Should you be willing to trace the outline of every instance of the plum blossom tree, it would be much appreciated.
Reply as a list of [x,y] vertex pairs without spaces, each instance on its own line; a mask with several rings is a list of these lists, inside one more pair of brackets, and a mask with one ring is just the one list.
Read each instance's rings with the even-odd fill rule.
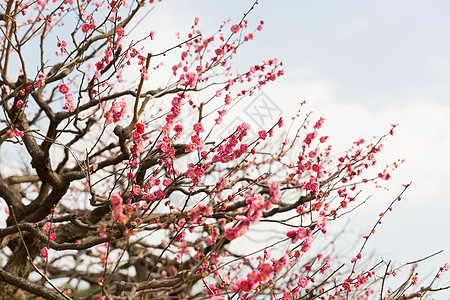
[[[139,28],[140,35],[137,40],[128,39],[138,21],[149,8],[158,7],[156,1],[81,0],[27,1],[7,0],[1,4],[0,76],[2,111],[0,141],[7,160],[1,168],[0,193],[7,217],[0,231],[1,256],[0,291],[1,299],[114,299],[256,299],[411,299],[444,289],[436,284],[442,272],[450,269],[449,263],[437,269],[436,275],[419,287],[415,270],[396,286],[389,283],[399,269],[389,262],[364,260],[363,250],[379,221],[367,235],[359,238],[361,248],[344,265],[334,265],[342,256],[326,248],[315,247],[314,241],[326,238],[329,224],[363,204],[359,191],[370,183],[380,187],[401,161],[380,168],[376,158],[386,137],[393,133],[394,125],[383,137],[369,141],[360,138],[343,154],[335,153],[321,129],[325,120],[303,113],[303,107],[287,122],[281,118],[268,128],[252,128],[244,121],[225,136],[220,136],[229,111],[234,103],[250,98],[264,86],[283,75],[282,62],[275,58],[253,63],[243,72],[234,71],[232,63],[240,48],[257,36],[265,23],[250,24],[247,19],[257,2],[237,22],[224,22],[213,35],[202,33],[197,17],[187,32],[178,35],[178,42],[155,54],[147,42],[160,39],[156,31]],[[408,183],[379,219],[401,198]],[[159,79],[166,75],[166,84],[157,86]],[[259,239],[250,247],[250,239]]]

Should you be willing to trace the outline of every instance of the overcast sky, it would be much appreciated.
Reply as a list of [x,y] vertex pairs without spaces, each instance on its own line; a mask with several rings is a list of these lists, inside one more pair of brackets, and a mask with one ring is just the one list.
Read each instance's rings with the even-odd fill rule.
[[[377,219],[378,215],[402,189],[402,184],[412,181],[412,185],[404,196],[404,200],[396,205],[393,212],[386,217],[368,246],[378,249],[385,259],[392,258],[401,262],[418,259],[440,250],[446,251],[426,264],[429,270],[450,260],[450,240],[448,236],[450,203],[447,188],[450,177],[450,98],[450,1],[391,0],[295,1],[261,1],[249,18],[251,26],[265,20],[264,30],[256,35],[256,39],[242,48],[234,65],[243,69],[264,59],[277,57],[284,62],[285,75],[265,89],[266,94],[285,112],[296,110],[299,100],[307,100],[307,109],[327,119],[322,132],[327,132],[337,148],[342,150],[358,137],[382,136],[392,124],[400,124],[396,133],[386,144],[383,160],[386,164],[403,157],[407,161],[394,175],[388,192],[375,192],[369,203],[355,219],[354,228],[367,232]],[[229,18],[237,22],[254,1],[165,0],[157,5],[145,22],[145,28],[156,29],[156,37],[173,37],[173,32],[186,30],[195,16],[200,18],[200,26],[204,31],[214,32],[223,21]]]

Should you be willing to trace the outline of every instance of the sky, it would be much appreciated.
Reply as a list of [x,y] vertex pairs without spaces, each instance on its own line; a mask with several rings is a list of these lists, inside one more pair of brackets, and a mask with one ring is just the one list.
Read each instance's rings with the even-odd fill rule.
[[[383,257],[401,263],[422,258],[442,249],[444,253],[424,263],[424,273],[430,272],[450,260],[450,241],[446,232],[450,225],[450,198],[446,189],[450,176],[450,133],[450,34],[450,1],[385,0],[303,1],[267,1],[261,0],[249,17],[249,26],[256,25],[264,19],[264,29],[256,34],[256,38],[241,49],[235,60],[234,67],[243,69],[266,58],[278,58],[284,62],[285,75],[264,89],[267,96],[285,113],[297,110],[299,101],[307,100],[306,109],[314,112],[314,116],[326,118],[323,132],[327,132],[335,148],[344,151],[356,138],[381,136],[389,130],[391,124],[398,124],[395,134],[385,144],[381,160],[386,163],[402,159],[407,159],[388,183],[389,191],[369,191],[372,197],[359,213],[352,216],[352,224],[354,232],[367,233],[376,221],[379,213],[403,190],[402,184],[413,182],[402,199],[386,217],[369,244],[369,248],[374,249]],[[158,4],[149,16],[142,22],[143,28],[155,29],[157,37],[164,36],[169,42],[174,32],[189,28],[195,16],[200,18],[200,28],[213,33],[228,17],[237,22],[254,1],[166,0]]]

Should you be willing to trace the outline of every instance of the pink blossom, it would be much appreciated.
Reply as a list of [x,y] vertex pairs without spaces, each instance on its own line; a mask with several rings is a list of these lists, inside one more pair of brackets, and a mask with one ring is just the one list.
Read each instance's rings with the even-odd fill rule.
[[18,100],[16,104],[16,107],[20,109],[22,109],[22,107],[24,103],[22,100]]
[[83,33],[87,33],[90,29],[90,24],[85,23],[85,24],[82,25],[81,29]]
[[119,27],[121,28],[118,28],[116,32],[118,36],[124,36],[125,32],[125,31],[123,27]]
[[10,138],[17,137],[22,137],[24,135],[22,131],[16,128],[15,128],[12,132],[9,128],[6,133],[8,134]]
[[251,291],[254,287],[257,284],[253,284],[251,283],[247,280],[239,280],[238,283],[237,283],[240,290],[240,291],[247,292]]
[[41,257],[46,258],[48,257],[48,251],[47,247],[43,247],[40,251],[40,253]]
[[127,222],[122,222],[126,217],[123,213],[123,207],[121,206],[118,206],[114,207],[111,215],[112,219],[118,221],[122,224]]
[[265,140],[267,136],[267,135],[266,131],[262,130],[258,132],[259,138],[263,140]]
[[114,207],[122,205],[123,201],[122,197],[117,193],[113,193],[111,196],[111,203],[113,206]]
[[[57,42],[57,47],[59,47],[63,48],[67,47],[67,42],[63,40]],[[43,76],[41,77],[45,77],[45,75],[41,73],[40,72],[39,77]]]
[[284,123],[284,121],[282,117],[281,117],[278,122],[278,127],[282,127]]
[[238,227],[230,228],[226,229],[224,237],[231,241],[235,239],[243,235],[244,235],[247,230],[247,226],[243,225],[242,225]]
[[151,194],[148,194],[143,196],[143,200],[145,200],[149,202],[152,202],[156,200],[156,196],[155,195],[150,193]]
[[71,112],[75,110],[75,106],[73,102],[73,94],[69,92],[67,94],[66,92],[65,99],[66,101],[64,107],[63,105],[63,109],[67,110]]
[[123,100],[119,100],[114,102],[111,108],[108,112],[106,112],[104,116],[106,119],[105,123],[107,124],[111,124],[112,122],[116,123],[120,121],[120,119],[126,116],[127,108],[126,102]]
[[133,194],[135,195],[139,195],[141,192],[141,188],[140,186],[136,184],[136,185],[133,186]]
[[231,28],[231,30],[233,33],[237,33],[239,30],[239,26],[237,25],[232,25]]
[[174,131],[178,133],[182,132],[183,130],[183,125],[179,124],[178,124],[174,126]]
[[49,237],[49,239],[53,241],[54,239],[55,241],[56,235],[55,233],[51,233]]
[[321,143],[325,143],[328,138],[328,136],[322,136],[324,137],[320,137],[319,139]]
[[312,241],[312,236],[307,236],[304,241],[302,245],[301,251],[304,252],[308,252],[310,250]]
[[325,266],[331,267],[333,262],[333,259],[330,257],[329,256],[326,260],[325,264],[327,265]]
[[136,129],[139,134],[143,134],[145,130],[146,127],[144,123],[140,122],[139,121],[136,125]]
[[320,129],[322,126],[324,122],[324,119],[321,117],[316,123],[314,126],[315,129]]
[[193,125],[193,127],[194,131],[198,134],[199,133],[204,132],[204,130],[201,123],[197,123]]
[[269,181],[268,183],[269,189],[272,194],[272,203],[274,204],[278,204],[281,197],[281,191],[279,187],[279,183],[274,181]]
[[155,192],[156,198],[160,199],[164,199],[165,198],[165,194],[163,190],[159,190]]
[[271,275],[273,273],[273,269],[271,264],[269,263],[262,263],[260,267],[261,273],[267,275]]
[[232,101],[232,99],[230,95],[228,93],[225,97],[225,104],[229,105]]
[[248,273],[247,275],[247,279],[250,284],[254,284],[259,282],[259,278],[260,274],[259,270],[255,269],[253,269],[252,272]]
[[344,289],[345,290],[349,292],[351,291],[351,287],[349,282],[347,281],[345,281],[342,285],[342,286]]
[[317,217],[316,218],[316,223],[317,227],[321,229],[325,228],[325,227],[327,223],[327,219],[324,217],[319,216]]
[[303,288],[305,288],[306,287],[308,283],[308,279],[305,277],[300,277],[298,283],[299,286]]
[[43,227],[43,231],[44,233],[48,233],[50,229],[51,225],[51,224],[50,222],[46,222],[44,226]]
[[197,82],[197,77],[196,73],[192,72],[187,73],[183,74],[180,77],[180,81],[182,86],[186,86],[188,85],[192,88],[194,88],[196,86]]
[[308,233],[308,232],[305,228],[301,227],[297,230],[294,230],[288,231],[286,235],[290,238],[292,239],[292,243],[296,243],[297,241],[306,237]]
[[59,87],[59,92],[61,92],[63,94],[67,94],[69,91],[69,87],[65,84],[60,84]]
[[7,96],[10,92],[10,90],[9,86],[6,85],[2,85],[1,88],[5,93]]

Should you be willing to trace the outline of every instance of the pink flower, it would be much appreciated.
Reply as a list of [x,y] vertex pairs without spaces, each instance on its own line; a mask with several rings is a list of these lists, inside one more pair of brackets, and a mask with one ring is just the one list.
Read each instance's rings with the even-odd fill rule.
[[414,275],[411,280],[411,284],[413,285],[417,285],[418,280],[418,276],[416,275]]
[[51,224],[50,222],[46,222],[46,223],[43,227],[43,232],[46,233],[50,230]]
[[262,26],[264,23],[265,22],[261,20],[260,23],[260,25],[258,25],[257,30],[260,31],[262,30]]
[[[57,42],[57,46],[63,48],[67,47],[67,42],[63,40]],[[41,76],[44,77],[46,76],[43,74],[41,74],[45,76]],[[41,77],[40,75],[39,77]]]
[[56,236],[56,234],[55,233],[51,233],[49,237],[49,238],[51,241],[55,240]]
[[180,77],[180,81],[182,86],[186,86],[188,85],[192,88],[194,88],[195,87],[197,83],[197,78],[198,80],[196,73],[192,72],[188,72],[190,73],[182,74]]
[[136,124],[136,129],[139,134],[143,134],[145,130],[146,127],[144,123],[140,122]]
[[273,273],[273,269],[271,264],[267,263],[262,263],[260,267],[261,273],[262,274],[269,276]]
[[69,92],[67,94],[66,92],[65,99],[66,101],[64,107],[63,105],[63,109],[67,110],[71,112],[75,110],[75,106],[73,102],[73,94]]
[[247,275],[247,279],[250,284],[254,284],[259,282],[259,277],[260,273],[259,270],[255,269],[253,269],[252,272],[248,273]]
[[297,230],[291,230],[287,232],[286,236],[292,239],[292,243],[296,243],[297,241],[306,237],[308,232],[307,231],[305,228],[301,227]]
[[307,252],[310,250],[312,241],[312,236],[307,236],[304,241],[302,245],[301,251],[306,253]]
[[230,95],[228,93],[225,97],[225,104],[229,105],[232,101],[232,99]]
[[10,92],[10,90],[9,86],[6,85],[2,85],[1,88],[5,93],[7,96]]
[[315,129],[320,129],[322,126],[324,122],[324,119],[321,117],[316,123],[314,126]]
[[46,258],[48,257],[48,251],[47,247],[43,247],[40,251],[40,253],[41,257]]
[[320,137],[319,139],[321,143],[325,143],[328,138],[328,136],[322,136],[324,137]]
[[147,194],[149,195],[145,195],[144,194],[143,199],[148,201],[149,202],[155,201],[156,200],[156,196],[153,194]]
[[178,133],[181,133],[183,130],[183,125],[178,124],[174,126],[174,131]]
[[165,198],[165,194],[163,190],[159,190],[155,192],[156,198],[160,199],[164,199]]
[[282,127],[284,123],[284,121],[282,117],[281,117],[278,122],[278,127]]
[[449,271],[450,269],[450,263],[445,263],[444,267],[445,271]]
[[237,283],[240,290],[244,292],[248,292],[252,290],[256,284],[252,284],[247,280],[242,280],[242,279]]
[[268,183],[269,189],[272,195],[272,203],[274,204],[278,204],[281,197],[281,191],[279,187],[279,183],[274,181],[269,181]]
[[231,241],[235,239],[243,235],[244,235],[247,230],[247,226],[243,225],[241,225],[241,226],[233,228],[230,228],[226,229],[224,237]]
[[258,132],[259,136],[260,139],[265,140],[267,136],[267,135],[266,131],[262,130]]
[[123,213],[123,207],[121,206],[117,206],[113,208],[112,214],[111,216],[113,220],[120,221],[122,224],[122,220],[126,217],[125,216]]
[[111,124],[112,122],[116,123],[120,121],[120,119],[126,116],[127,108],[126,102],[123,100],[119,100],[114,102],[111,108],[108,112],[106,112],[104,116],[106,119],[105,123],[107,124]]
[[122,205],[123,201],[122,197],[117,193],[113,193],[111,196],[111,203],[113,206],[114,207],[121,205]]
[[90,24],[84,23],[86,24],[83,24],[81,28],[83,33],[87,33],[90,29]]
[[59,87],[59,92],[61,92],[63,94],[67,94],[69,91],[69,87],[65,84],[60,84]]
[[327,219],[323,217],[319,216],[317,218],[316,216],[316,220],[317,228],[318,226],[321,230],[322,229],[326,226],[327,222]]
[[18,100],[16,104],[16,107],[20,109],[22,108],[24,102],[22,100]]
[[193,127],[194,131],[198,134],[199,133],[204,132],[204,130],[201,123],[197,123],[193,125]]
[[23,132],[16,128],[12,131],[9,129],[6,133],[8,134],[10,138],[17,137],[21,137],[23,136]]
[[141,187],[138,185],[134,185],[133,188],[133,194],[135,195],[139,195],[141,192]]
[[116,31],[118,36],[123,36],[125,33],[125,31],[123,27],[121,27],[116,30],[118,31]]
[[231,30],[233,33],[237,33],[239,30],[239,26],[237,25],[232,25],[231,28]]
[[308,283],[308,279],[305,277],[300,277],[298,283],[299,286],[303,288],[305,288],[306,287]]
[[326,260],[325,264],[327,265],[325,266],[331,267],[333,262],[333,259],[330,257],[329,256]]

